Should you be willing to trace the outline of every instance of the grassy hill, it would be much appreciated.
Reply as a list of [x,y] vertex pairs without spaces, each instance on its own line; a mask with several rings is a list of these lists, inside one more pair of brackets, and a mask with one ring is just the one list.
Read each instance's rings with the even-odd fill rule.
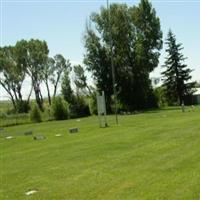
[[[0,168],[1,183],[0,192],[0,199],[5,200],[23,200],[27,199],[36,200],[131,200],[200,200],[200,108],[197,107],[193,110],[181,114],[180,110],[172,109],[145,113],[136,115],[120,116],[118,126],[114,124],[114,116],[109,116],[108,121],[110,126],[107,128],[98,128],[98,117],[89,117],[78,120],[56,121],[37,124],[30,124],[8,127],[1,131],[0,144],[1,163]],[[31,130],[34,135],[42,134],[46,136],[45,140],[34,141],[32,136],[25,136],[24,133]],[[67,129],[71,127],[79,127],[79,133],[75,134],[69,134]],[[26,191],[36,189],[38,192],[29,196],[24,195]],[[5,136],[12,136],[12,139],[6,139]],[[54,136],[61,133],[60,137]]]

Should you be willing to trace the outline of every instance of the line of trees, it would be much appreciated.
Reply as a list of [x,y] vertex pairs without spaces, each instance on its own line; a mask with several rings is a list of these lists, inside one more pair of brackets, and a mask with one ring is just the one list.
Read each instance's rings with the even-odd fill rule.
[[159,61],[159,51],[162,47],[162,33],[159,19],[156,15],[155,9],[152,6],[147,0],[142,0],[138,6],[129,7],[125,4],[113,4],[107,9],[103,7],[101,8],[100,13],[93,13],[91,16],[91,21],[87,28],[85,38],[85,44],[86,52],[84,62],[88,70],[92,72],[93,76],[97,83],[97,89],[105,91],[107,105],[107,109],[110,110],[111,101],[113,93],[112,83],[111,56],[111,47],[113,52],[113,63],[115,68],[116,78],[116,86],[118,99],[122,109],[128,110],[130,111],[147,108],[156,106],[156,102],[154,98],[153,91],[149,75],[157,66]]
[[[125,4],[111,4],[109,8],[102,7],[98,13],[92,13],[88,25],[87,23],[84,39],[85,53],[83,61],[88,71],[92,73],[93,78],[95,82],[95,89],[90,86],[88,86],[84,68],[80,65],[72,66],[62,55],[58,54],[53,57],[49,57],[49,51],[47,42],[35,39],[18,41],[15,46],[0,47],[0,85],[7,91],[16,112],[27,112],[29,108],[30,96],[34,91],[36,101],[40,110],[44,111],[44,101],[41,89],[41,83],[45,83],[48,96],[48,104],[52,105],[52,98],[56,98],[59,83],[61,83],[61,92],[64,98],[70,105],[70,109],[77,113],[82,112],[80,108],[87,109],[84,105],[83,98],[91,98],[95,103],[95,91],[104,91],[106,96],[106,104],[108,112],[112,112],[113,91],[111,62],[113,62],[116,75],[116,86],[118,103],[118,107],[123,110],[131,111],[155,107],[157,106],[157,97],[152,87],[149,75],[158,65],[160,53],[163,44],[162,37],[162,32],[159,18],[151,3],[147,0],[143,0],[136,6],[128,6]],[[164,77],[164,93],[169,102],[176,102],[183,103],[185,95],[191,95],[193,91],[194,83],[187,83],[191,78],[191,71],[184,63],[185,58],[181,52],[182,49],[181,44],[177,44],[175,36],[169,31],[166,43],[168,56],[165,63],[166,70],[162,73]],[[22,97],[22,89],[24,80],[28,75],[31,79],[31,88],[27,100]],[[72,90],[70,74],[73,70],[74,76],[75,91]],[[53,91],[50,90],[50,84],[53,85]],[[110,59],[113,54],[113,60]]]
[[[90,72],[92,72],[93,77],[96,81],[97,89],[105,91],[106,96],[107,110],[111,110],[113,92],[112,81],[112,76],[111,61],[114,65],[116,78],[116,85],[118,104],[119,109],[131,111],[155,107],[157,107],[159,98],[153,90],[149,75],[158,65],[159,61],[160,51],[163,45],[160,21],[151,3],[147,0],[143,0],[136,6],[129,7],[125,4],[113,4],[108,8],[102,7],[99,13],[93,13],[90,17],[90,23],[86,26],[85,43],[86,54],[85,52],[84,62]],[[166,43],[168,47],[166,51],[169,55],[165,63],[166,70],[163,74],[165,80],[163,87],[165,98],[168,104],[175,104],[184,102],[185,97],[192,94],[194,83],[187,83],[191,78],[191,70],[183,63],[184,57],[181,53],[181,45],[176,43],[175,37],[170,30],[168,36]],[[113,53],[113,60],[110,59]]]
[[[72,69],[70,62],[64,58],[61,54],[58,54],[53,57],[48,57],[49,50],[46,42],[32,39],[28,41],[24,40],[19,41],[13,46],[6,46],[0,48],[0,82],[1,86],[5,89],[9,96],[12,102],[15,112],[28,112],[29,108],[30,96],[34,90],[35,95],[35,99],[38,106],[41,111],[45,110],[44,109],[44,100],[41,89],[41,82],[45,83],[46,88],[48,96],[49,106],[52,102],[52,98],[56,98],[59,83],[60,83],[62,79],[62,92],[66,100],[67,100],[71,103],[73,102],[69,100],[74,95],[70,83],[69,78],[69,74]],[[81,89],[88,88],[84,71],[82,66],[74,66],[74,70],[76,79],[76,87]],[[22,95],[22,89],[24,81],[26,77],[30,77],[31,81],[31,88],[28,96],[26,100]],[[53,89],[51,92],[49,84],[53,85]],[[68,91],[66,88],[69,87]],[[66,81],[68,78],[68,82]]]

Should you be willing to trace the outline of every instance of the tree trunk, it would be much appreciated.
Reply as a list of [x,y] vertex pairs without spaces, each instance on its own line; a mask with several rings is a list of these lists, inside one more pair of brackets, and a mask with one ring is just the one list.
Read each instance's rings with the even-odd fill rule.
[[18,86],[17,89],[18,97],[21,102],[22,102],[22,97],[21,90],[21,86]]
[[11,100],[15,111],[17,111],[17,109],[15,101],[12,95],[13,94],[10,94]]
[[54,86],[54,92],[53,97],[55,98],[57,90],[57,83],[58,85],[57,81],[56,84]]
[[6,89],[6,87],[0,80],[0,83],[2,86],[6,91],[9,95],[10,96],[15,112],[17,110],[16,105],[15,99],[14,98],[11,92],[7,87]]
[[59,75],[58,76],[56,82],[54,86],[54,90],[53,97],[55,98],[57,91],[57,86],[60,79],[61,74]]
[[87,84],[86,87],[88,90],[90,96],[92,94],[91,90]]
[[33,86],[32,84],[30,92],[27,99],[27,103],[29,104],[30,98],[32,93],[33,87]]
[[16,90],[13,86],[12,90],[14,94],[16,101],[18,101],[18,97],[16,91]]
[[34,84],[34,88],[36,101],[40,110],[43,111],[43,107],[41,98],[40,93],[39,85],[38,84]]
[[48,81],[46,79],[45,83],[47,88],[48,100],[50,106],[51,104],[51,99],[49,87],[48,85]]

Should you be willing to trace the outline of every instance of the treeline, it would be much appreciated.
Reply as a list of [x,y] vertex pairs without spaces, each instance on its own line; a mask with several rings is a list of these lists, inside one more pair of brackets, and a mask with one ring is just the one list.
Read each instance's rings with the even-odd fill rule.
[[[45,83],[48,96],[48,105],[52,106],[52,100],[56,97],[59,83],[61,83],[61,89],[62,97],[68,104],[69,109],[74,117],[88,113],[88,99],[91,99],[91,104],[95,113],[95,95],[97,91],[104,91],[106,98],[106,106],[109,113],[112,113],[113,101],[112,66],[113,63],[116,82],[114,86],[117,92],[118,106],[118,110],[131,111],[157,107],[159,98],[165,99],[168,104],[180,104],[184,102],[185,96],[191,95],[193,91],[194,83],[187,83],[191,78],[191,71],[184,62],[185,59],[181,52],[182,48],[180,44],[176,42],[175,36],[170,30],[166,42],[168,47],[166,50],[168,56],[165,63],[163,72],[164,84],[161,90],[154,91],[149,75],[158,66],[160,53],[163,44],[162,37],[162,32],[159,18],[151,4],[148,0],[142,0],[137,6],[128,6],[125,4],[111,4],[109,8],[102,7],[99,13],[92,13],[90,17],[90,22],[86,25],[86,29],[84,39],[85,52],[83,61],[88,71],[92,73],[93,78],[95,82],[95,89],[88,85],[84,67],[79,65],[73,66],[60,54],[50,57],[47,42],[33,39],[28,41],[24,40],[18,41],[15,46],[0,47],[0,84],[8,93],[12,102],[16,112],[28,112],[31,93],[34,92],[37,105],[42,112],[44,109],[44,101],[41,89],[41,83]],[[23,83],[28,75],[31,79],[31,88],[27,99],[24,99],[21,92]],[[73,81],[76,87],[74,91],[71,86],[70,74],[72,71],[75,75]],[[49,84],[53,85],[53,91],[50,90]]]
[[149,75],[159,64],[160,51],[163,45],[160,21],[151,3],[147,0],[142,0],[137,6],[128,6],[125,4],[112,4],[109,9],[102,7],[99,13],[93,13],[90,18],[90,23],[86,26],[85,43],[86,54],[85,52],[84,62],[88,70],[92,73],[97,85],[97,88],[105,92],[107,99],[107,109],[111,110],[113,90],[112,79],[112,64],[114,65],[116,80],[115,88],[117,92],[118,108],[122,110],[131,111],[157,107],[159,99],[164,96],[166,104],[180,104],[184,102],[185,97],[192,94],[192,89],[195,83],[187,83],[191,78],[191,71],[184,62],[185,59],[181,52],[182,48],[181,44],[177,43],[175,35],[170,31],[167,37],[166,42],[167,47],[166,51],[168,55],[163,70],[164,85],[161,89],[162,93],[153,90]]
[[[87,108],[85,101],[85,97],[87,97],[91,90],[87,84],[86,78],[83,67],[79,65],[71,66],[70,62],[64,58],[61,54],[58,54],[53,57],[48,57],[49,50],[46,42],[32,39],[28,41],[22,40],[17,42],[15,46],[7,46],[0,49],[0,71],[1,75],[0,82],[1,86],[6,90],[12,102],[15,112],[21,113],[30,111],[30,96],[33,91],[35,95],[35,100],[40,111],[44,111],[44,100],[43,95],[44,91],[41,91],[41,84],[45,83],[46,88],[48,96],[48,103],[50,107],[52,103],[52,98],[56,102],[59,100],[55,100],[57,93],[59,83],[61,82],[61,85],[63,97],[69,104],[70,109],[75,116],[83,110]],[[22,95],[22,91],[23,83],[26,77],[30,77],[31,81],[31,86],[27,100]],[[69,75],[73,71],[75,80],[76,92],[72,91]],[[53,90],[50,90],[50,83],[53,87]]]

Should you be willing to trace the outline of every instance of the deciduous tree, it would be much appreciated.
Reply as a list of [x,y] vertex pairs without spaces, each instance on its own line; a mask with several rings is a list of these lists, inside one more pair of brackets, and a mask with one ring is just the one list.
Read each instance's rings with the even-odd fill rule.
[[[162,46],[162,33],[159,19],[156,15],[156,13],[151,4],[148,0],[141,0],[138,6],[129,7],[124,4],[112,4],[109,9],[103,8],[102,6],[100,13],[93,13],[91,16],[91,26],[86,26],[85,44],[86,52],[84,61],[88,70],[92,72],[93,76],[97,83],[97,88],[104,90],[108,100],[113,93],[112,84],[111,55],[111,48],[113,53],[113,62],[115,70],[116,80],[116,86],[118,94],[118,98],[125,109],[132,110],[145,108],[153,106],[153,94],[149,77],[149,73],[158,65],[159,51]],[[110,101],[107,102],[109,105]]]
[[48,52],[49,52],[47,44],[45,41],[41,41],[36,39],[30,39],[32,40],[28,41],[27,48],[26,63],[27,61],[27,72],[30,77],[31,77],[33,89],[34,89],[36,101],[40,109],[43,110],[43,99],[41,91],[40,85],[43,80],[43,71],[45,66],[47,62],[48,56]]
[[74,69],[74,75],[75,73],[74,82],[78,91],[78,94],[80,89],[84,94],[91,94],[91,90],[87,83],[87,78],[85,74],[84,68],[80,65],[75,65],[73,69]]

